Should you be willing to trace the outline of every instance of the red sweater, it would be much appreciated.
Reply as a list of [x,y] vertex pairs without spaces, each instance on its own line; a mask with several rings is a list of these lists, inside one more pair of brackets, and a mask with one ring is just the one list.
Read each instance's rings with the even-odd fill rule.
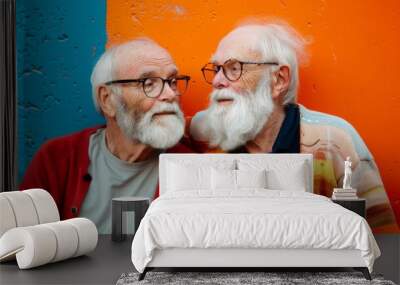
[[[57,204],[61,219],[67,219],[79,216],[80,209],[90,185],[91,179],[88,169],[90,163],[89,156],[89,141],[90,135],[96,132],[99,127],[88,128],[76,133],[50,140],[43,144],[37,152],[31,162],[26,171],[22,182],[20,185],[20,190],[35,188],[42,188],[48,191],[52,196]],[[167,151],[171,153],[188,153],[193,152],[190,148],[179,142],[177,145]],[[158,197],[159,192],[157,187],[155,197]]]

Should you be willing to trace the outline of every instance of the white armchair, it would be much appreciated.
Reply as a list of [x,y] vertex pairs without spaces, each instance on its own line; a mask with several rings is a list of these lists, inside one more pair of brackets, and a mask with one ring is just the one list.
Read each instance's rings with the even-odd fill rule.
[[83,218],[77,218],[61,221],[59,215],[57,207],[53,199],[49,193],[42,189],[32,189],[23,191],[5,192],[0,193],[0,262],[16,259],[20,269],[26,269],[82,255],[94,250],[97,244],[98,238],[98,234],[96,226],[90,220]]

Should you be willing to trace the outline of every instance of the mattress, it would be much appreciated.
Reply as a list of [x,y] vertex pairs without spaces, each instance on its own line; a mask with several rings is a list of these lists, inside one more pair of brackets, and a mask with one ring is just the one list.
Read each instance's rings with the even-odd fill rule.
[[136,269],[141,273],[153,258],[155,250],[176,248],[183,249],[220,249],[224,248],[265,249],[306,249],[359,250],[367,267],[372,271],[374,260],[379,256],[380,252],[369,226],[364,218],[332,202],[326,197],[306,192],[260,189],[243,189],[239,191],[228,191],[209,192],[194,189],[185,191],[166,193],[154,201],[140,224],[132,244],[132,261]]

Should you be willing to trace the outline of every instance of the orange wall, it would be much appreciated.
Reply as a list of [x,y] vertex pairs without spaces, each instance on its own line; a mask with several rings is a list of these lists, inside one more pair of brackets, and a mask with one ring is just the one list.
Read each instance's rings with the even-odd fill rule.
[[309,46],[310,58],[309,64],[300,68],[300,79],[299,102],[312,109],[337,115],[349,121],[359,132],[377,161],[385,186],[398,220],[400,223],[400,151],[397,146],[400,141],[400,95],[395,85],[400,82],[400,0],[377,1],[373,0],[344,1],[334,0],[299,0],[295,1],[281,0],[240,1],[234,0],[174,1],[152,0],[107,0],[107,23],[108,45],[139,36],[151,37],[169,50],[176,61],[182,73],[192,75],[190,90],[182,98],[184,112],[189,115],[206,106],[210,87],[203,81],[200,70],[214,51],[219,40],[241,20],[250,16],[263,17],[279,17],[291,24],[302,34],[312,42]]

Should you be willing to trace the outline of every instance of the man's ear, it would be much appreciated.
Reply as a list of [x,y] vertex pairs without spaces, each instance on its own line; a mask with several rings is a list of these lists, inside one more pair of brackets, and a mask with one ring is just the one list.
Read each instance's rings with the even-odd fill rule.
[[289,88],[290,80],[291,76],[289,67],[285,65],[283,65],[273,74],[272,87],[271,85],[272,91],[272,97],[273,99],[277,99],[281,97],[283,98],[283,95],[286,94]]
[[113,96],[110,89],[103,85],[102,85],[98,87],[97,94],[98,103],[100,108],[105,116],[110,117],[114,117],[116,112],[115,110],[115,106],[114,105],[111,97]]

